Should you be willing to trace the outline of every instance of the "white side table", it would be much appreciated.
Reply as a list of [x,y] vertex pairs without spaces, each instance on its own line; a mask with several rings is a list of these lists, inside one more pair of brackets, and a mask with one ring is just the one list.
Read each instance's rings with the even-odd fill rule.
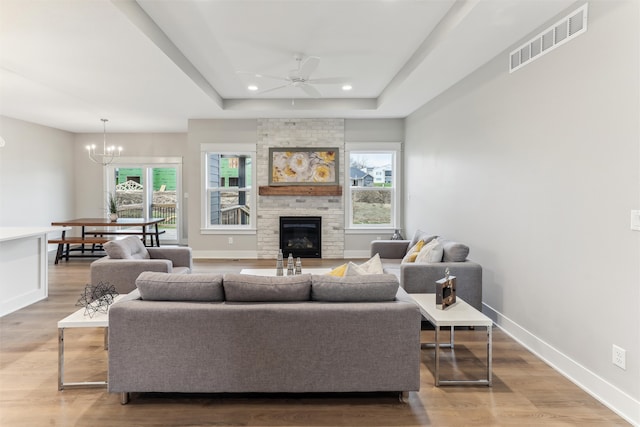
[[[432,293],[428,294],[409,294],[418,305],[422,314],[435,328],[435,385],[483,385],[492,386],[492,320],[457,296],[456,303],[443,310],[441,306],[437,306],[435,300],[435,294]],[[478,327],[486,327],[487,335],[487,360],[486,379],[472,380],[441,380],[439,370],[440,366],[440,347],[454,347],[454,330],[455,326]],[[450,343],[442,345],[440,342],[440,327],[451,327]]]
[[[107,386],[107,381],[64,382],[64,330],[68,328],[104,328],[104,345],[106,350],[108,343],[108,313],[97,312],[91,317],[85,314],[85,308],[81,308],[72,314],[66,317],[58,322],[58,348],[59,352],[58,375],[58,389],[61,390],[65,388],[78,388],[82,387],[89,388],[102,388]],[[114,303],[124,297],[124,295],[119,295],[114,298]]]

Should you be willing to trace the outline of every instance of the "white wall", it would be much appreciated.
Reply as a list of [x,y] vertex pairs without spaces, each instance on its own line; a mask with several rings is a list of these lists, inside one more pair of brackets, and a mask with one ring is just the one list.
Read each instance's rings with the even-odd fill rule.
[[[411,233],[419,227],[467,243],[471,249],[470,258],[484,265],[483,301],[487,312],[512,335],[629,420],[640,423],[640,232],[630,230],[630,209],[640,209],[640,136],[639,75],[640,3],[634,0],[589,2],[589,31],[510,75],[507,70],[508,51],[406,119],[405,167],[407,228]],[[612,343],[626,349],[626,371],[612,365]]]
[[6,141],[5,147],[0,148],[0,226],[49,226],[52,221],[68,219],[74,216],[73,208],[75,199],[74,184],[76,177],[74,171],[74,142],[73,134],[0,115],[0,134]]

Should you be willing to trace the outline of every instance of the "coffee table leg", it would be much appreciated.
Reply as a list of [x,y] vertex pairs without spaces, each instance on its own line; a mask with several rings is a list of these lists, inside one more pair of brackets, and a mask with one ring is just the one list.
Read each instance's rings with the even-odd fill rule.
[[59,352],[58,375],[58,390],[63,390],[63,386],[64,364],[64,328],[58,328],[58,348]]
[[487,372],[488,386],[491,387],[492,385],[492,326],[487,326],[487,337],[488,341],[487,346]]
[[439,376],[440,354],[440,328],[439,326],[435,326],[435,385],[438,386],[440,385]]
[[455,328],[456,327],[452,326],[450,328],[450,346],[453,350],[454,346],[454,334]]

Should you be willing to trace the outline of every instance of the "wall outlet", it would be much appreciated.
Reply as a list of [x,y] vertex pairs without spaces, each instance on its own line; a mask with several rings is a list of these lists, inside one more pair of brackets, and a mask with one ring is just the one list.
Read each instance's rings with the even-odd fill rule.
[[615,345],[613,345],[612,356],[612,360],[613,364],[625,370],[626,370],[626,351],[623,349]]
[[228,237],[228,244],[231,245],[233,244],[233,237]]
[[631,213],[631,230],[640,231],[640,210],[632,210]]

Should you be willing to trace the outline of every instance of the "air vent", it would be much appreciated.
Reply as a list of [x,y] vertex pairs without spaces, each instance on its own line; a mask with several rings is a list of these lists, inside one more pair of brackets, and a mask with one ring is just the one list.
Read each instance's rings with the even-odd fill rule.
[[509,68],[510,72],[513,72],[520,68],[579,35],[587,31],[587,20],[588,4],[585,4],[578,9],[548,28],[543,31],[510,53]]

